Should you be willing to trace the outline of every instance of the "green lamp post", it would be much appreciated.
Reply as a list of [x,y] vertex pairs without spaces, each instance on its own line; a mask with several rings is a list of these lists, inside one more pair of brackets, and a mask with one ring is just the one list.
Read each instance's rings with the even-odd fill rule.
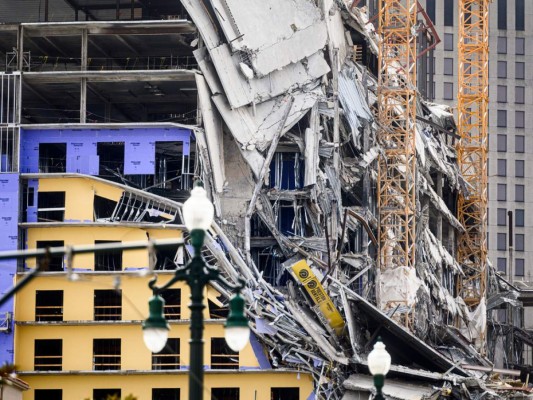
[[241,279],[238,285],[233,285],[220,276],[219,271],[206,265],[201,254],[206,231],[212,224],[214,213],[214,207],[208,199],[202,183],[197,180],[189,198],[183,205],[182,211],[185,224],[190,233],[190,241],[194,250],[193,258],[188,265],[183,268],[176,269],[173,277],[161,287],[156,287],[157,276],[148,283],[154,294],[149,301],[149,318],[142,324],[144,341],[148,349],[154,353],[158,353],[165,347],[168,337],[169,326],[164,316],[164,299],[158,294],[163,290],[171,286],[176,282],[183,281],[189,285],[191,291],[189,308],[191,312],[191,323],[189,386],[189,400],[203,400],[203,311],[205,307],[203,294],[205,286],[211,281],[216,281],[228,289],[236,292],[230,301],[230,311],[225,326],[225,336],[228,346],[235,351],[241,351],[248,343],[250,332],[248,321],[244,314],[245,301],[240,295],[240,291],[244,288],[245,282]]
[[376,394],[374,398],[376,400],[385,400],[385,399],[382,393],[382,389],[384,385],[385,377],[389,370],[391,365],[391,356],[386,350],[384,345],[379,336],[367,360],[369,369],[374,379],[374,385],[376,389]]

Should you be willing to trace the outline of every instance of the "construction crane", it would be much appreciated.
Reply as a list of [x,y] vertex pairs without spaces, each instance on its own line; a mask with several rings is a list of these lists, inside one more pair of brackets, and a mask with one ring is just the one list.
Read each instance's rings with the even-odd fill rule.
[[[378,122],[380,126],[378,139],[383,149],[383,153],[379,160],[378,177],[379,242],[379,270],[382,275],[388,270],[400,267],[415,268],[416,157],[415,140],[416,118],[416,63],[417,59],[416,36],[417,0],[379,0],[379,26],[378,30],[381,40],[379,48],[378,95]],[[378,279],[376,298],[381,309],[386,310],[403,306],[412,307],[405,298],[383,300],[380,290],[381,281]],[[408,311],[395,314],[406,327],[410,325],[413,313]]]
[[[457,285],[458,294],[472,310],[485,304],[487,281],[487,246],[486,242],[487,222],[487,151],[488,107],[488,16],[489,0],[459,0],[459,35],[458,58],[459,63],[457,107],[458,113],[458,130],[460,138],[456,146],[459,168],[466,182],[468,191],[466,194],[460,194],[458,200],[458,218],[466,230],[458,242],[457,257],[465,275],[459,278]],[[477,344],[479,349],[484,349],[485,333],[484,329],[479,335]]]

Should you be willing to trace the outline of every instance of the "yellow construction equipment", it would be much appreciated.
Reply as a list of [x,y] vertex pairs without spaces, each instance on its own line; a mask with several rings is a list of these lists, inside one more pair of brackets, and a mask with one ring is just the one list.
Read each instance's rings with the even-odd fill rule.
[[[456,145],[459,168],[467,184],[468,193],[460,195],[458,199],[458,218],[467,231],[459,239],[457,257],[466,276],[459,278],[457,285],[458,294],[472,310],[483,303],[486,295],[487,269],[487,247],[486,243],[487,221],[487,163],[488,97],[488,14],[489,0],[459,0],[459,35],[458,58],[459,63],[458,80],[458,128],[460,139]],[[482,332],[478,339],[482,349],[485,339],[485,332]]]
[[[415,268],[416,161],[415,135],[416,123],[416,65],[417,59],[416,34],[417,0],[379,0],[379,26],[378,30],[381,40],[379,48],[378,93],[378,122],[380,126],[378,139],[385,153],[379,158],[378,196],[379,218],[379,267],[382,273],[388,269],[400,267]],[[384,310],[403,305],[413,307],[406,300],[395,301],[393,305],[380,300],[379,281],[377,289],[378,305]],[[409,312],[398,317],[408,327],[413,314]]]

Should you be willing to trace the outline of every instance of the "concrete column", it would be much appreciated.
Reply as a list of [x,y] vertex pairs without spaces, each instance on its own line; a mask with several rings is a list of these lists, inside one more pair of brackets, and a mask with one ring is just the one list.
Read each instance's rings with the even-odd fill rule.
[[[87,78],[81,78],[80,87],[80,123],[86,123],[87,94]],[[88,51],[88,34],[86,29],[83,29],[81,37],[81,68],[82,72],[87,71]]]

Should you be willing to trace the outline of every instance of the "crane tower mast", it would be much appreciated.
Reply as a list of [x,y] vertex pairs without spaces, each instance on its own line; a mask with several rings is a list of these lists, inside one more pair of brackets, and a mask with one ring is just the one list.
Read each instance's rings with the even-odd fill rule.
[[[488,109],[488,16],[489,0],[459,0],[459,35],[458,58],[459,65],[457,106],[458,114],[458,128],[460,139],[456,147],[460,171],[466,181],[468,193],[460,195],[458,199],[458,218],[466,230],[459,240],[457,257],[465,273],[457,283],[458,294],[470,308],[474,308],[483,303],[486,295],[487,276],[487,245],[486,241],[487,223],[487,153]],[[479,339],[484,343],[484,331]]]

